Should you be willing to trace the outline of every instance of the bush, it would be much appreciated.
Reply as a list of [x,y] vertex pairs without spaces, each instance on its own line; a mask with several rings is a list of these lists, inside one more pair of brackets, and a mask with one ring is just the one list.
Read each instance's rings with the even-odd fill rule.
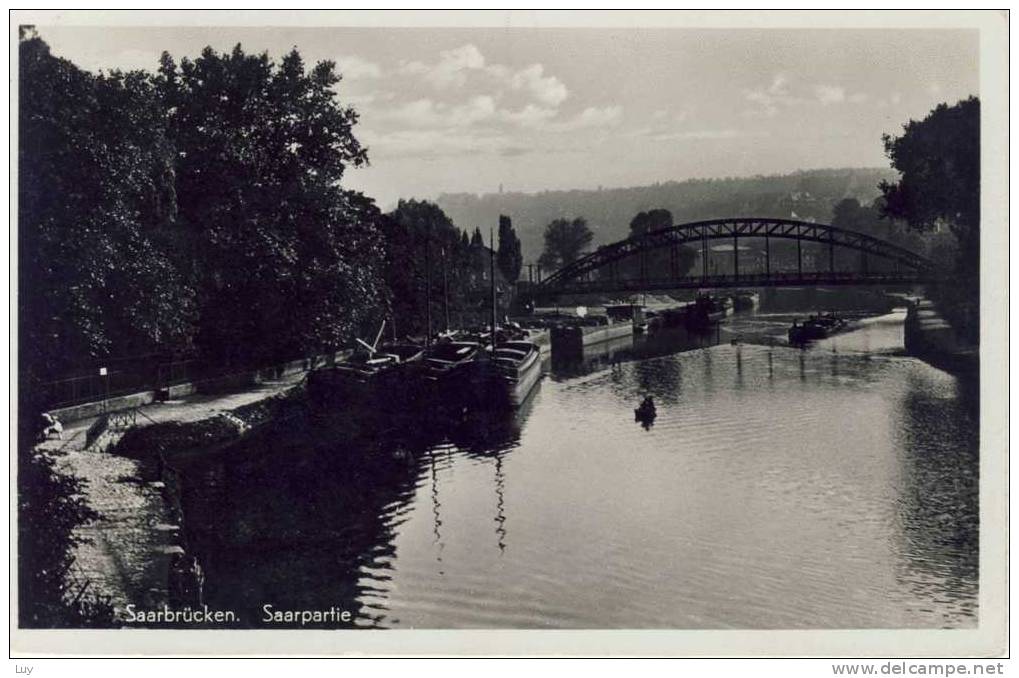
[[18,502],[19,625],[24,628],[63,628],[108,627],[113,625],[113,607],[110,600],[89,589],[90,582],[73,574],[74,549],[83,539],[74,535],[75,528],[98,519],[100,515],[89,507],[81,496],[83,489],[81,481],[63,474],[56,469],[53,460],[26,444],[19,453]]

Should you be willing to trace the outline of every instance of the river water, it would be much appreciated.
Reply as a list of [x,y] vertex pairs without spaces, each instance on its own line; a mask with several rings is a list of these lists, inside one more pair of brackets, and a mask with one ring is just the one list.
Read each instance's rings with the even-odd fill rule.
[[[239,612],[242,626],[261,627],[266,603],[278,610],[348,609],[356,626],[392,628],[955,628],[977,626],[978,496],[978,431],[975,385],[902,354],[902,311],[860,321],[854,330],[801,350],[783,345],[791,316],[759,314],[729,318],[713,337],[692,338],[673,331],[597,348],[582,360],[552,362],[537,390],[511,420],[458,425],[448,430],[398,430],[367,443],[327,436],[313,444],[274,439],[182,465],[182,501],[189,547],[205,571],[204,603]],[[634,421],[633,408],[649,393],[656,399],[658,416],[649,427]]]

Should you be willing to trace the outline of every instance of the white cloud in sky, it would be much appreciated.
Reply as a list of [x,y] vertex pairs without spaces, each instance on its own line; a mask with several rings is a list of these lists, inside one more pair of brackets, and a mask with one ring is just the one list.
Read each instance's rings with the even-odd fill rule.
[[355,55],[347,55],[336,58],[337,69],[345,80],[352,80],[378,78],[382,76],[382,69],[380,65],[374,62],[367,60]]
[[789,77],[782,72],[774,76],[768,87],[744,91],[747,100],[757,105],[753,112],[770,117],[776,115],[780,107],[793,103],[795,99],[791,94],[789,88]]
[[512,75],[511,82],[513,88],[525,90],[531,94],[540,102],[546,105],[555,107],[562,103],[568,96],[569,92],[564,84],[554,76],[545,76],[543,64],[535,63],[523,69]]
[[400,72],[411,75],[420,76],[437,88],[442,89],[462,86],[466,83],[468,72],[483,69],[485,65],[485,58],[478,48],[472,44],[466,44],[457,48],[440,52],[439,59],[436,63],[430,65],[419,61],[403,62],[400,67]]
[[427,98],[414,100],[391,110],[382,117],[413,128],[449,128],[468,127],[492,118],[497,112],[495,100],[490,96],[480,94],[461,104],[453,105],[437,102]]
[[589,107],[584,109],[581,113],[571,120],[562,124],[562,128],[569,129],[580,129],[598,127],[612,126],[621,122],[623,114],[623,110],[622,106],[616,105],[603,107]]
[[826,83],[815,84],[812,88],[805,83],[795,84],[787,74],[781,73],[774,75],[771,82],[767,87],[744,90],[744,99],[756,105],[745,113],[750,115],[773,117],[781,110],[811,104],[826,106],[847,103],[858,104],[866,102],[869,98],[867,94],[860,92],[849,94],[844,86]]
[[558,113],[558,109],[543,107],[530,103],[520,109],[516,110],[506,110],[502,112],[501,116],[503,120],[526,127],[537,127],[555,117]]
[[817,85],[815,88],[815,94],[818,101],[824,105],[828,105],[842,102],[846,100],[846,93],[843,87],[828,85]]
[[[567,85],[538,62],[518,69],[500,63],[488,63],[478,46],[466,44],[456,48],[442,51],[434,61],[418,60],[401,62],[391,74],[397,79],[394,104],[375,112],[373,125],[380,125],[378,138],[384,147],[395,147],[395,140],[401,140],[417,152],[423,152],[428,143],[433,142],[447,152],[475,143],[479,151],[486,149],[502,149],[501,136],[514,129],[536,134],[543,132],[568,132],[617,125],[622,117],[622,106],[589,106],[566,118],[561,107],[570,95]],[[437,134],[424,134],[425,130],[455,131],[461,139],[453,144]],[[372,77],[376,71],[365,67],[365,63],[354,63],[366,77]]]

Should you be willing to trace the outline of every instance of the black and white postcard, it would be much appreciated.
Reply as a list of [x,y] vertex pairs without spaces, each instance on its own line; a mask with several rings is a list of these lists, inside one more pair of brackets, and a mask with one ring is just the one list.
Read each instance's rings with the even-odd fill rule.
[[16,413],[11,424],[13,651],[52,654],[510,654],[988,656],[1005,652],[1007,445],[1007,12],[14,12],[12,16],[12,238]]

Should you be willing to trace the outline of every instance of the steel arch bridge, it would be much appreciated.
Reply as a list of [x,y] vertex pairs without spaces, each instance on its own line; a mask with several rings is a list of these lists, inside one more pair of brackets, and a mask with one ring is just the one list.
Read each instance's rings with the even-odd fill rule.
[[[934,282],[937,278],[934,265],[930,260],[896,245],[868,235],[823,224],[787,219],[740,217],[692,222],[653,231],[599,248],[531,286],[531,296],[538,298],[580,293],[602,293],[693,288],[760,287],[794,287],[828,285],[904,285]],[[740,274],[740,238],[756,238],[764,240],[764,270]],[[732,273],[709,273],[704,264],[708,259],[708,242],[721,240],[732,242]],[[797,268],[792,271],[773,271],[770,244],[772,239],[796,241],[797,247]],[[697,243],[701,249],[701,275],[679,276],[679,247]],[[645,275],[646,252],[668,249],[671,275],[651,278]],[[828,265],[804,271],[803,242],[822,244],[827,250]],[[841,248],[863,253],[863,270],[853,271],[835,270],[835,248]],[[636,278],[622,278],[617,275],[618,262],[639,255],[641,275]],[[871,256],[890,263],[890,270],[870,270],[866,263]]]

